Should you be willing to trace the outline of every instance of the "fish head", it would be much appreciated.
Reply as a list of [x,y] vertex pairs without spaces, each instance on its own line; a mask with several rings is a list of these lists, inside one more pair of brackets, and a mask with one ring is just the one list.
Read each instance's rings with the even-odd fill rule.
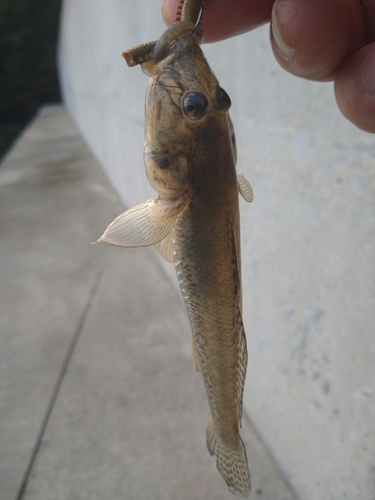
[[[231,124],[228,111],[231,104],[230,98],[220,86],[206,60],[200,47],[204,35],[199,28],[196,33],[189,32],[168,41],[160,61],[151,60],[142,64],[142,69],[149,77],[149,85],[146,96],[145,109],[145,160],[146,172],[150,183],[162,198],[174,199],[185,196],[190,191],[191,167],[199,139],[199,133],[219,113],[229,128]],[[175,25],[165,32],[173,29]]]

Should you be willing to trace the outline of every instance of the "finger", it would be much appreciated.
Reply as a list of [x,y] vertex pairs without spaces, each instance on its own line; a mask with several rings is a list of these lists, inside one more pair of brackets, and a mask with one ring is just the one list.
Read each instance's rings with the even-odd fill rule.
[[375,133],[375,41],[363,48],[354,55],[341,66],[337,73],[334,86],[336,99],[340,110],[345,117],[361,129],[368,132]]
[[294,75],[313,80],[324,81],[333,79],[336,68],[347,58],[366,44],[366,32],[360,0],[326,0],[322,1],[300,0],[275,0],[272,12],[272,25],[271,42],[275,57],[281,66]]
[[374,42],[375,40],[375,0],[361,0],[364,16],[366,28],[367,36],[367,43]]
[[[269,21],[274,0],[206,0],[202,23],[202,27],[205,35],[205,42],[214,42],[249,31]],[[174,21],[178,0],[164,0],[162,12],[165,23],[170,26]]]

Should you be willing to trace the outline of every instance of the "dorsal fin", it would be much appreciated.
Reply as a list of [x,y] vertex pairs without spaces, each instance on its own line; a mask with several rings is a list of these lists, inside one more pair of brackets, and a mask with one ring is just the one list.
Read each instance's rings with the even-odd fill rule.
[[238,264],[238,260],[239,256],[237,243],[236,239],[236,235],[234,225],[232,222],[231,227],[232,249],[232,263],[234,276],[235,288],[235,293],[236,295],[241,292],[241,278],[240,269]]
[[[239,424],[241,425],[243,400],[243,394],[248,360],[246,338],[241,313],[242,304],[241,303],[242,299],[239,296],[240,304],[237,314],[237,331],[238,353],[237,372],[236,376],[237,382],[237,387],[236,400]],[[235,283],[235,294],[241,295],[241,279],[240,268],[238,264],[238,260],[240,257],[237,247],[236,234],[234,224],[232,224],[232,260]]]
[[237,323],[238,325],[237,331],[238,337],[238,353],[237,376],[237,390],[236,399],[239,423],[241,427],[243,400],[243,394],[248,361],[247,345],[245,332],[240,311],[238,311]]

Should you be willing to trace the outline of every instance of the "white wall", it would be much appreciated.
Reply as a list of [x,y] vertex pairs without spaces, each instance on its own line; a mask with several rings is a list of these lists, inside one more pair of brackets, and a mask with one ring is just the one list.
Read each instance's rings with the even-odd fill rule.
[[[336,108],[331,84],[312,83],[295,78],[281,70],[273,59],[268,40],[268,26],[254,32],[204,48],[208,60],[233,102],[232,113],[239,149],[238,172],[244,172],[253,185],[255,196],[252,206],[241,202],[245,326],[248,339],[249,359],[245,405],[247,413],[277,460],[301,500],[374,499],[375,483],[375,170],[375,137],[359,131],[342,117]],[[143,165],[143,104],[147,78],[138,67],[129,69],[120,55],[122,51],[137,44],[158,38],[164,30],[159,1],[137,0],[64,0],[59,56],[61,80],[65,102],[89,144],[128,206],[155,196],[145,177]]]

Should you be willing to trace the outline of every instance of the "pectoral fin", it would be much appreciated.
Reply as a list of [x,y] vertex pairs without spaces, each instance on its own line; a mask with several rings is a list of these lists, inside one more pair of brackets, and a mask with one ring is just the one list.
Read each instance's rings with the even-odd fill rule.
[[242,197],[249,203],[253,201],[253,190],[249,182],[242,173],[237,176],[238,188],[238,190]]
[[174,201],[170,201],[150,199],[133,207],[120,215],[108,226],[104,233],[95,243],[106,243],[117,246],[124,247],[142,247],[156,244],[168,236],[175,225],[178,217],[184,206],[182,200]]

